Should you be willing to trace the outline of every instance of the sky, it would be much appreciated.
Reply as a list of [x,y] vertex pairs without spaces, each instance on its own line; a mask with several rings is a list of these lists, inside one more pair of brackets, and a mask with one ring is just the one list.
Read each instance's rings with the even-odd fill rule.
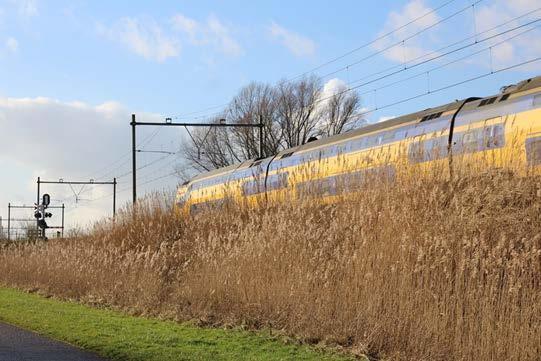
[[[355,0],[243,1],[198,1],[0,0],[0,216],[6,219],[8,202],[29,205],[36,201],[36,177],[47,180],[118,180],[118,205],[123,205],[131,199],[130,176],[130,117],[133,112],[140,121],[163,121],[167,117],[185,121],[197,121],[217,111],[233,97],[240,88],[254,81],[272,84],[306,74],[318,74],[329,89],[351,89],[361,95],[363,117],[369,122],[375,122],[471,96],[484,96],[499,92],[500,87],[541,74],[541,61],[514,66],[541,57],[540,27],[541,3],[537,0],[381,0],[376,2]],[[43,185],[42,191],[50,193],[53,204],[66,203],[66,223],[69,228],[86,226],[97,220],[111,216],[112,186],[70,187],[66,185]],[[179,156],[159,153],[139,153],[139,195],[155,191],[171,191],[180,180],[172,172],[186,167]],[[180,129],[139,127],[137,139],[141,149],[177,152],[189,139]],[[13,217],[26,218],[33,213],[23,210],[12,213]],[[50,224],[60,223],[59,212],[55,212]],[[458,82],[481,76],[478,80],[454,86]]]

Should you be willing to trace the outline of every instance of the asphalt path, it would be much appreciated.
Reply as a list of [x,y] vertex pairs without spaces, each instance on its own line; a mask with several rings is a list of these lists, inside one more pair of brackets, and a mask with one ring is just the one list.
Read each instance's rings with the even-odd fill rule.
[[106,361],[92,353],[86,352],[73,346],[41,336],[35,333],[6,324],[0,322],[0,361]]

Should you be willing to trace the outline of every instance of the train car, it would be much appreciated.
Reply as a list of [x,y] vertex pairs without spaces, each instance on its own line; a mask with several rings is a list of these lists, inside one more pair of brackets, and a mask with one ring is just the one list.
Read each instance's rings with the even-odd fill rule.
[[500,94],[482,98],[469,98],[389,120],[285,150],[264,159],[256,159],[201,174],[179,187],[176,200],[177,209],[189,212],[219,205],[228,200],[252,206],[271,201],[275,202],[312,197],[328,202],[347,192],[355,192],[367,178],[393,179],[404,172],[417,175],[422,170],[433,168],[439,164],[451,166],[452,162],[467,162],[474,165],[489,165],[493,167],[513,167],[517,171],[532,169],[539,171],[541,163],[541,77],[536,77],[502,89]]

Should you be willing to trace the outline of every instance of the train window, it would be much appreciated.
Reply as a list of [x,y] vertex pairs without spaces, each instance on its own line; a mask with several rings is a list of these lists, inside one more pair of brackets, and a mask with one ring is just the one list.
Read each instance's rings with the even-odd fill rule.
[[497,148],[504,145],[504,132],[503,125],[499,124],[497,125],[489,126],[484,129],[483,140],[483,145],[485,149]]
[[288,173],[282,173],[278,174],[274,174],[267,177],[266,186],[267,190],[274,190],[283,188],[287,187],[288,183]]
[[330,176],[332,177],[328,177],[312,180],[297,184],[296,188],[297,194],[301,197],[328,196],[336,194],[336,180],[334,176]]
[[541,137],[533,137],[535,138],[530,138],[526,139],[526,152],[528,165],[533,166],[540,165],[541,163]]
[[491,97],[493,98],[483,99],[478,106],[479,107],[481,107],[487,105],[492,104],[496,101],[497,97]]
[[536,106],[541,106],[541,94],[537,94],[539,95],[535,95],[533,99],[533,105]]
[[386,131],[383,135],[383,141],[387,142],[395,138],[395,131]]
[[510,96],[510,94],[505,94],[500,98],[499,102],[500,102],[508,100],[508,99]]
[[470,130],[464,133],[462,137],[462,152],[467,153],[471,152],[475,152],[479,150],[479,131],[475,129],[474,130]]
[[289,152],[284,154],[279,158],[282,159],[289,157],[295,153],[293,152]]
[[444,113],[442,112],[437,112],[439,113],[435,113],[427,115],[422,118],[420,122],[422,122],[438,118]]
[[438,137],[425,141],[425,147],[423,157],[424,161],[428,161],[433,160],[440,159],[447,156],[447,137]]
[[417,140],[410,144],[408,148],[408,158],[411,163],[418,163],[423,161],[424,159],[424,141],[420,140]]
[[242,186],[242,192],[244,196],[248,196],[253,195],[260,193],[262,193],[264,189],[263,188],[262,181],[256,180],[246,181]]

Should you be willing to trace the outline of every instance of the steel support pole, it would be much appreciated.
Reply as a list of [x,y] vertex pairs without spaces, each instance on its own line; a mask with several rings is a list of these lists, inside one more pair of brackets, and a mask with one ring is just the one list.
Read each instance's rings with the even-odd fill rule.
[[263,117],[261,114],[260,118],[259,129],[259,158],[263,158],[264,157],[263,153],[264,141],[264,128]]
[[11,205],[12,204],[8,203],[8,228],[7,232],[8,242],[10,239],[10,223],[11,217],[10,215]]
[[117,217],[116,216],[116,188],[117,182],[116,178],[114,178],[113,183],[113,218]]
[[[40,177],[38,177],[37,180],[37,200],[36,205],[39,206],[40,202]],[[40,219],[36,219],[36,226],[37,236],[39,239],[40,235],[39,220]]]
[[65,206],[63,202],[62,207],[62,219],[61,224],[62,222],[62,226],[61,235],[63,239],[64,237],[64,214]]
[[132,114],[132,120],[130,124],[132,128],[132,201],[134,206],[135,206],[137,197],[136,188],[136,123],[135,114]]

